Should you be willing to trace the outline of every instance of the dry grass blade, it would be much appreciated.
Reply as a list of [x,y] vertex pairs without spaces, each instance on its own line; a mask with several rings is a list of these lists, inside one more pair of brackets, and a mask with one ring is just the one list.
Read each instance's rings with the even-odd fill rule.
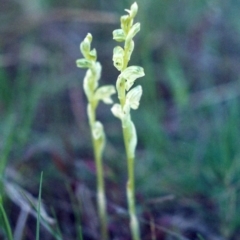
[[[20,187],[14,184],[9,182],[5,182],[4,186],[5,186],[6,193],[11,200],[23,210],[27,212],[28,212],[35,217],[37,217],[37,212],[36,212],[38,204],[38,200],[34,197],[28,192]],[[45,224],[53,225],[55,222],[55,220],[49,216],[43,203],[41,203],[41,208],[40,213],[42,221],[41,223],[45,226],[47,225]]]

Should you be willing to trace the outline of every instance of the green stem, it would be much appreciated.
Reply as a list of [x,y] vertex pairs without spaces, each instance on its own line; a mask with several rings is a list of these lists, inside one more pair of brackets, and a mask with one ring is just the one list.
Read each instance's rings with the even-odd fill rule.
[[[97,197],[98,213],[100,221],[101,235],[101,239],[103,240],[108,240],[107,221],[106,205],[105,190],[104,177],[102,160],[102,156],[101,152],[99,148],[99,145],[96,139],[92,136],[93,149],[95,162],[96,166],[97,176]],[[95,107],[92,107],[92,114],[93,118],[91,123],[90,121],[91,134],[93,131],[93,125],[96,120],[95,119]]]
[[[101,232],[102,240],[106,240],[108,239],[107,226],[107,219],[106,208],[105,189],[104,178],[103,169],[102,158],[98,154],[95,154],[96,167],[97,171],[97,188],[98,194],[97,192],[98,206],[98,211],[100,219],[101,228]],[[94,144],[95,148],[94,152],[96,153],[97,151],[97,144],[95,140],[94,139]]]
[[[128,137],[128,127],[123,127],[123,121],[122,123],[122,128],[123,132],[124,144],[126,152],[127,160],[128,176],[128,180],[126,188],[127,199],[128,203],[128,207],[130,218],[130,227],[131,233],[133,240],[140,240],[140,236],[139,225],[138,220],[136,216],[135,201],[135,195],[134,166],[135,158],[130,156],[131,155],[129,149],[127,135]],[[126,58],[128,49],[128,46],[125,45],[124,48],[125,53],[124,56],[124,66],[121,72],[125,70],[127,67],[128,63],[128,59]],[[122,109],[123,109],[126,99],[126,91],[123,99],[119,99]],[[125,83],[124,81],[122,88],[126,89],[125,88]]]
[[128,128],[122,128],[123,130],[124,143],[126,151],[127,158],[128,176],[128,180],[126,188],[127,198],[128,202],[128,206],[130,218],[130,227],[131,233],[133,240],[140,240],[140,236],[139,225],[138,220],[136,216],[135,201],[135,192],[134,169],[134,165],[135,159],[132,157],[130,157],[130,153],[129,152],[127,138],[128,132]]

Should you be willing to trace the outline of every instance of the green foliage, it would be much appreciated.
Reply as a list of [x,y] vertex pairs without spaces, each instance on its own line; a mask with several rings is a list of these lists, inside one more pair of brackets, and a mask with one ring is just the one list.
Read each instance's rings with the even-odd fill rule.
[[[151,0],[140,0],[138,18],[141,23],[141,30],[136,39],[135,48],[131,61],[144,67],[147,78],[140,82],[144,90],[139,111],[132,111],[132,117],[138,131],[138,140],[136,174],[137,191],[147,197],[172,193],[180,197],[191,197],[202,194],[213,202],[216,209],[215,218],[221,218],[220,233],[229,239],[239,227],[239,154],[239,121],[240,117],[239,104],[239,57],[240,27],[239,16],[240,2],[236,0],[223,1]],[[116,25],[123,8],[133,3],[128,0],[109,3],[107,0],[95,1],[59,1],[51,0],[15,2],[11,0],[7,2],[0,11],[1,26],[0,49],[0,107],[1,117],[0,124],[1,142],[0,171],[1,178],[5,177],[4,173],[7,166],[17,168],[23,176],[30,168],[35,169],[36,165],[31,163],[26,167],[19,168],[26,149],[34,143],[55,135],[57,139],[61,134],[68,135],[71,143],[77,148],[84,145],[88,139],[87,131],[76,135],[75,120],[72,115],[69,92],[79,89],[79,78],[72,63],[77,56],[76,51],[78,42],[85,36],[85,27],[94,33],[96,48],[100,49],[99,56],[103,66],[111,57],[112,42],[104,40],[109,39],[113,21]],[[87,21],[78,20],[78,11],[87,9],[116,14],[114,20],[106,21],[106,25],[95,25]],[[97,113],[101,121],[109,127],[109,132],[116,143],[120,143],[120,136],[115,133],[116,126],[104,108]],[[123,164],[109,146],[106,153],[106,163],[110,159],[114,170]],[[112,82],[116,74],[111,72],[108,64],[103,71],[103,84]],[[115,174],[114,179],[119,182],[125,178],[124,174]],[[66,8],[66,13],[53,11],[57,8]],[[84,112],[79,115],[84,129]],[[81,96],[76,102],[84,105],[85,101]],[[77,11],[69,14],[68,10],[73,8]],[[91,18],[94,13],[90,11],[87,16]],[[24,17],[31,19],[24,23]],[[26,183],[30,176],[26,174]],[[41,62],[37,62],[40,55]],[[121,40],[121,35],[116,39]],[[46,171],[51,175],[52,171]]]
[[1,220],[0,222],[3,222],[5,226],[5,230],[8,238],[8,240],[13,240],[13,237],[10,223],[9,222],[6,212],[3,205],[2,199],[2,195],[0,195],[0,206]]

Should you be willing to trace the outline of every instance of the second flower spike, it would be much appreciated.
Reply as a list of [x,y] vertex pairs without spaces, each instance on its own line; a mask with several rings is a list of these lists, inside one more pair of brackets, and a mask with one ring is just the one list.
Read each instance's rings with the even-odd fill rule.
[[99,81],[101,74],[102,69],[101,65],[97,60],[97,53],[95,49],[91,49],[92,36],[89,32],[80,45],[80,50],[84,57],[76,61],[77,67],[84,68],[88,69],[85,75],[83,82],[83,88],[88,101],[87,112],[91,133],[94,156],[97,173],[97,189],[98,193],[97,196],[98,212],[101,228],[101,239],[108,240],[107,219],[105,193],[104,174],[102,160],[103,151],[105,146],[105,135],[104,128],[102,123],[96,119],[96,109],[98,105],[99,101],[103,101],[104,103],[109,104],[113,103],[111,97],[115,92],[115,87],[112,85],[107,85],[99,87]]

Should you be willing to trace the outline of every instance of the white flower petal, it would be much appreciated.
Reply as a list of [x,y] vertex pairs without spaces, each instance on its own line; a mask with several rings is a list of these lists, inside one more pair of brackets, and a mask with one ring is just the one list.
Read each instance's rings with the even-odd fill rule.
[[131,121],[130,110],[130,106],[128,102],[126,101],[124,105],[122,113],[123,113],[122,116],[121,121],[122,119],[122,127],[125,128],[128,126],[130,121]]
[[97,121],[96,121],[93,126],[93,133],[92,133],[95,140],[96,138],[96,140],[102,137],[103,135],[103,126],[101,122]]
[[113,53],[113,63],[116,68],[120,71],[122,70],[124,62],[124,49],[122,47],[118,46],[114,48]]
[[126,36],[125,35],[123,30],[121,29],[117,29],[113,31],[113,39],[119,42],[125,41]]
[[137,109],[139,107],[139,103],[142,95],[142,87],[139,85],[137,86],[132,89],[127,93],[126,100],[129,104],[132,109]]
[[97,121],[96,121],[93,126],[92,130],[92,134],[94,139],[96,142],[97,146],[96,151],[96,155],[98,155],[100,157],[102,155],[105,144],[105,135],[103,126],[101,122]]
[[114,87],[115,86],[110,85],[106,85],[106,86],[99,87],[96,91],[94,95],[95,100],[100,101],[98,100],[102,100],[104,103],[108,104],[112,104],[113,102],[111,98],[111,95],[115,93],[116,91]]
[[120,119],[122,119],[123,115],[122,109],[120,104],[114,104],[111,109],[112,112],[114,116]]
[[138,66],[132,66],[127,68],[120,74],[120,78],[121,77],[127,80],[125,86],[126,90],[128,91],[134,83],[136,79],[144,76],[145,75],[144,72],[143,68]]

